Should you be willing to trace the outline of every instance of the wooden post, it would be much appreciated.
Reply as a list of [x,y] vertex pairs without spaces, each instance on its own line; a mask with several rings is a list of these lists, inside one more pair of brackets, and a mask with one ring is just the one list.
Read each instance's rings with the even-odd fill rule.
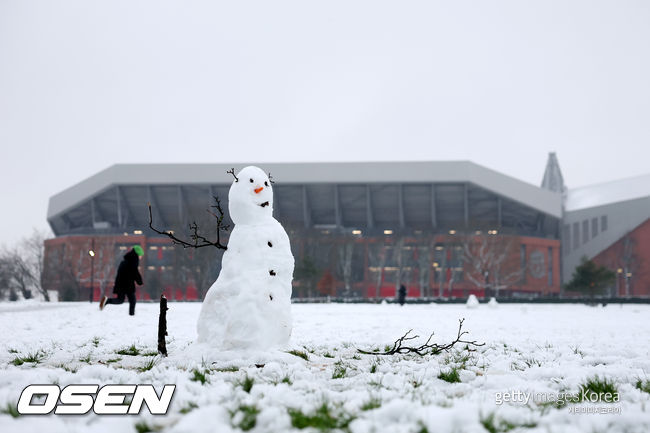
[[166,311],[168,310],[166,297],[163,295],[161,295],[160,300],[160,309],[158,329],[158,352],[164,356],[168,355],[167,353],[165,337],[168,335],[167,330]]

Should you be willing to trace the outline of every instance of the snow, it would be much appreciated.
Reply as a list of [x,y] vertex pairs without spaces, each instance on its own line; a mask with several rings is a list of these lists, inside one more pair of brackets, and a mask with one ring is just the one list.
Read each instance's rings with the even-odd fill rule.
[[474,309],[479,307],[479,302],[477,298],[474,294],[470,294],[466,302],[466,307],[469,309]]
[[197,324],[198,340],[205,345],[204,351],[209,355],[211,349],[234,349],[284,347],[288,342],[291,332],[291,285],[294,263],[288,236],[279,222],[273,218],[273,194],[271,182],[265,173],[257,167],[249,166],[238,172],[229,192],[229,212],[235,224],[229,238],[228,247],[223,256],[221,273],[206,295]]
[[497,308],[499,304],[498,303],[495,297],[491,297],[488,303],[488,306],[491,308]]
[[[178,385],[167,416],[151,416],[144,409],[140,416],[25,416],[16,418],[0,413],[0,432],[135,432],[136,422],[170,432],[238,432],[246,404],[259,408],[253,432],[299,431],[293,427],[289,409],[311,414],[326,401],[337,419],[353,418],[348,427],[351,432],[415,432],[426,426],[429,432],[486,432],[482,424],[491,415],[514,425],[530,424],[535,426],[513,430],[536,432],[650,432],[650,395],[635,388],[637,379],[650,379],[650,305],[608,305],[604,308],[573,305],[500,304],[497,310],[487,308],[467,309],[464,305],[408,304],[401,308],[394,304],[292,304],[294,327],[289,349],[307,352],[309,361],[280,350],[219,352],[208,357],[194,344],[196,319],[201,307],[198,303],[169,303],[168,359],[151,356],[156,347],[158,304],[138,303],[135,316],[129,318],[126,306],[98,312],[97,304],[81,303],[42,304],[23,302],[0,306],[0,411],[16,403],[23,388],[30,384],[76,384],[151,383],[159,391],[165,383]],[[435,330],[434,342],[443,343],[454,339],[460,318],[464,318],[469,339],[486,343],[474,352],[454,351],[433,356],[399,355],[381,357],[357,354],[356,348],[382,349],[410,329],[423,340]],[[554,396],[564,392],[576,392],[584,381],[597,375],[614,381],[620,393],[620,403],[572,403],[561,409],[541,405],[539,401],[497,403],[497,393],[531,392]],[[41,362],[13,366],[14,358],[39,351],[45,354]],[[620,413],[597,414],[573,413],[573,408],[616,408]],[[460,383],[448,383],[437,376],[455,367],[459,370]],[[116,352],[133,344],[144,353],[137,356],[120,355]],[[207,382],[193,381],[194,370],[206,371]],[[254,381],[249,393],[241,385],[247,376]],[[138,371],[150,359],[157,360],[149,371]],[[362,406],[372,401],[379,407],[362,410]],[[334,372],[344,370],[341,378],[333,378]]]
[[636,199],[650,197],[650,174],[633,177],[571,189],[568,192],[565,203],[565,211],[573,211]]

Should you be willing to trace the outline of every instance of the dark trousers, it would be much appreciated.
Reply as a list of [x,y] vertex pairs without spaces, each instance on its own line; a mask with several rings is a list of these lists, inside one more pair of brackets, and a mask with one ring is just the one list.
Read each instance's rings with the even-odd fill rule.
[[129,305],[129,315],[134,315],[136,302],[136,297],[134,292],[125,293],[123,292],[118,294],[116,298],[109,298],[106,302],[106,304],[123,304],[125,296],[128,297]]

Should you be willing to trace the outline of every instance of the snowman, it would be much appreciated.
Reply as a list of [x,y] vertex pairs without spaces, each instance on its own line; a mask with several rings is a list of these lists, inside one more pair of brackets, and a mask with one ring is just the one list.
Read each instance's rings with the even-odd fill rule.
[[221,350],[232,350],[251,349],[260,350],[286,346],[290,337],[292,324],[290,306],[294,260],[290,247],[289,239],[281,224],[273,216],[273,190],[268,176],[259,167],[247,166],[236,175],[229,191],[229,210],[234,226],[222,259],[222,269],[215,283],[210,287],[203,302],[197,325],[199,343],[204,343]]

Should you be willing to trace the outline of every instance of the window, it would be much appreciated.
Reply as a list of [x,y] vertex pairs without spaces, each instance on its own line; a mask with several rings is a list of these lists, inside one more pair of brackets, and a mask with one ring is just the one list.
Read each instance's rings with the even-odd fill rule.
[[598,234],[598,218],[592,218],[591,223],[591,235],[592,239],[596,237]]
[[582,225],[582,242],[583,244],[589,241],[589,220],[583,220]]
[[520,261],[521,277],[520,281],[523,285],[526,281],[526,274],[527,274],[525,270],[527,265],[526,254],[526,246],[527,245],[523,244],[520,247]]
[[579,234],[580,236],[579,229],[579,223],[575,222],[572,229],[573,233],[573,248],[574,250],[579,248],[580,243]]
[[570,239],[570,225],[567,224],[563,226],[562,237],[562,244],[564,255],[567,255],[571,250]]
[[603,232],[607,230],[608,221],[606,215],[602,216],[601,217],[601,228],[600,226],[601,232]]
[[548,249],[548,257],[547,261],[548,273],[548,286],[552,288],[553,282],[553,260],[552,249],[550,246]]

